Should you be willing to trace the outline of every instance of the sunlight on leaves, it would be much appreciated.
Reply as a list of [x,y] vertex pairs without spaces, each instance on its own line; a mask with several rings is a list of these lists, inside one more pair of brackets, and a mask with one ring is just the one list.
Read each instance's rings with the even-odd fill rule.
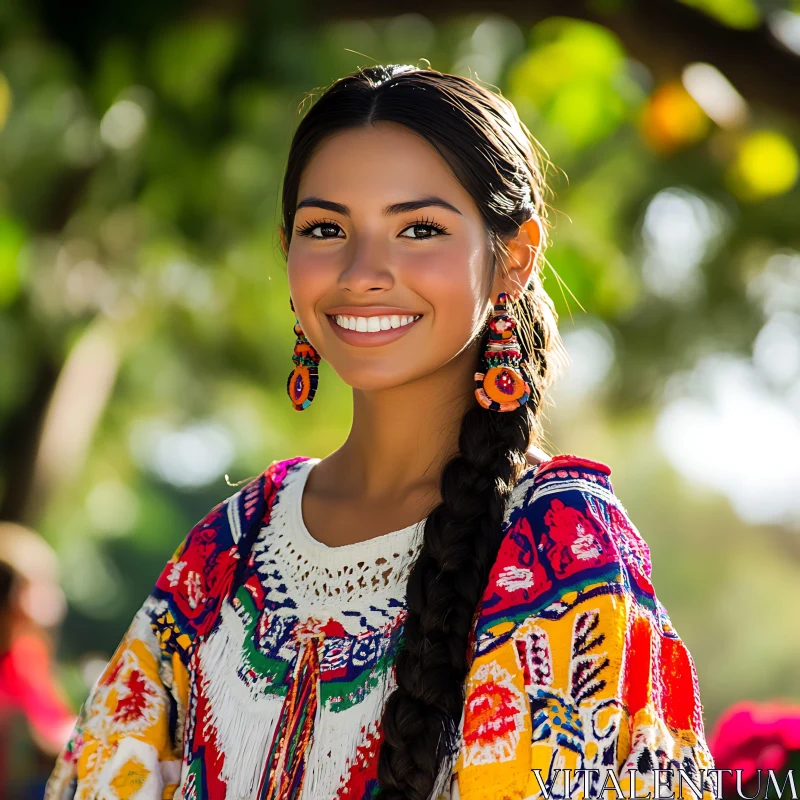
[[727,176],[729,185],[734,193],[743,200],[756,201],[786,193],[796,184],[800,170],[800,161],[797,150],[791,141],[780,132],[764,130],[752,133],[742,140],[735,158],[729,169]]
[[12,95],[11,88],[4,75],[0,72],[0,131],[4,127],[7,119],[11,111],[12,103]]
[[607,136],[616,129],[639,99],[636,87],[628,75],[625,52],[616,37],[607,29],[591,23],[563,18],[551,18],[535,26],[532,31],[530,51],[511,69],[508,80],[508,95],[519,107],[521,115],[531,120],[542,119],[552,130],[552,137],[560,137],[567,147],[581,149]]
[[178,105],[190,109],[212,98],[216,92],[218,82],[234,55],[239,39],[239,30],[231,21],[218,20],[197,20],[188,25],[184,22],[161,33],[150,54],[150,61],[154,76],[166,96]]
[[707,135],[711,127],[711,122],[708,116],[680,82],[676,80],[663,84],[654,91],[644,107],[640,116],[639,123],[641,134],[650,147],[659,152],[666,154],[695,143]]
[[20,289],[21,277],[21,268],[19,256],[25,240],[25,234],[22,228],[17,222],[6,216],[0,216],[0,307],[9,305],[16,297]]
[[756,3],[752,0],[681,0],[685,5],[693,7],[699,10],[731,27],[739,29],[749,29],[757,27],[761,21],[761,13]]

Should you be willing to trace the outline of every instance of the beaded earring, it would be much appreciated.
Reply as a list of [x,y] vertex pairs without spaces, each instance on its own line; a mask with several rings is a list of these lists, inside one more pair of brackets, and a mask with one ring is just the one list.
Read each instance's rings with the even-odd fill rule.
[[[287,381],[287,391],[295,410],[300,411],[304,410],[309,406],[315,395],[318,384],[318,365],[321,357],[307,339],[297,318],[293,329],[297,337],[292,358],[295,366]],[[293,303],[290,297],[290,307],[294,313]]]
[[475,395],[480,405],[487,409],[500,412],[512,411],[524,405],[529,399],[531,390],[524,371],[521,367],[521,353],[515,331],[518,323],[507,307],[509,296],[506,292],[500,292],[495,303],[493,316],[489,323],[489,341],[482,358],[481,371],[475,373]]

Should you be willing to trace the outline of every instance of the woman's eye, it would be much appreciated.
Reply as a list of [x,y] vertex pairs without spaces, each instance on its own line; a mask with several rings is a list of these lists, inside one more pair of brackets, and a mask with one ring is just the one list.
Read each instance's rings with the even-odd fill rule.
[[437,225],[430,223],[416,223],[403,231],[403,233],[412,232],[412,235],[405,238],[431,238],[440,235],[444,233],[444,229]]
[[338,238],[338,234],[341,230],[340,226],[334,223],[325,222],[323,223],[316,223],[312,222],[307,225],[298,231],[298,234],[312,238]]

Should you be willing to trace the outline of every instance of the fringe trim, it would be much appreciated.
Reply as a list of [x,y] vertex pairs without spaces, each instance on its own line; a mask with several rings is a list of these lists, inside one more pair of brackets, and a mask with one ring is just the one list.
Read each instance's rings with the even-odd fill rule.
[[356,759],[359,746],[364,743],[381,717],[387,696],[395,688],[394,671],[390,669],[379,676],[377,684],[359,704],[338,713],[322,707],[322,701],[318,705],[314,734],[308,760],[308,765],[300,800],[318,800],[336,797],[345,784],[351,767]]
[[202,672],[202,692],[208,700],[210,711],[206,719],[196,721],[207,730],[209,726],[215,730],[222,760],[220,776],[226,785],[227,800],[249,800],[255,795],[273,731],[283,704],[283,698],[265,694],[266,681],[259,681],[250,689],[242,684],[237,675],[244,643],[245,629],[232,607],[226,602],[223,606],[219,625],[198,651]]

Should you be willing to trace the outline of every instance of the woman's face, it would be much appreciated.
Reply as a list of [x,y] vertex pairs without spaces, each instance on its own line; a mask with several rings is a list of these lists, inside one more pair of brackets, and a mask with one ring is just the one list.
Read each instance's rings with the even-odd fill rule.
[[384,389],[409,383],[437,370],[467,348],[479,332],[491,304],[489,240],[478,208],[436,150],[423,139],[400,124],[380,122],[334,135],[323,142],[303,172],[298,191],[298,203],[288,254],[288,280],[294,307],[304,333],[320,354],[347,384],[362,390]]

